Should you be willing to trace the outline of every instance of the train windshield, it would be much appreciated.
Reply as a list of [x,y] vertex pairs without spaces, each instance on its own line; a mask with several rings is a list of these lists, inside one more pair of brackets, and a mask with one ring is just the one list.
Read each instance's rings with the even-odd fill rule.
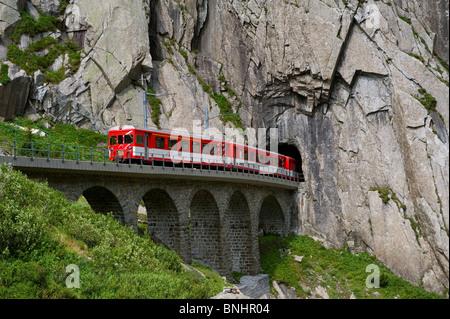
[[111,136],[110,139],[110,145],[116,145],[117,143],[117,136]]
[[132,144],[133,142],[133,135],[131,134],[127,135],[125,135],[124,138],[124,143],[127,144]]

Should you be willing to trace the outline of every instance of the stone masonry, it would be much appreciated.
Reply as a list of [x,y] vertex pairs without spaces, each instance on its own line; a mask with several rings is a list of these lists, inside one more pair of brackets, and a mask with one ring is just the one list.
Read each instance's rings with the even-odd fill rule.
[[190,263],[197,261],[212,268],[227,277],[231,278],[233,270],[254,276],[260,272],[258,233],[276,233],[284,235],[295,227],[295,197],[292,190],[267,186],[240,183],[179,179],[155,178],[136,176],[92,175],[72,173],[68,174],[30,171],[26,174],[31,178],[48,182],[49,186],[61,191],[69,200],[77,201],[82,194],[97,213],[111,212],[123,225],[131,227],[137,232],[137,211],[142,200],[145,204],[148,216],[148,228],[150,235],[155,241],[163,244],[178,253],[185,262]]

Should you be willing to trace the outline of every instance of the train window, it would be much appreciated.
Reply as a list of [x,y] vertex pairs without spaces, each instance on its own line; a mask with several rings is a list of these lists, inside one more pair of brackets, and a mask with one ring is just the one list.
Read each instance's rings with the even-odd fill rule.
[[127,134],[129,135],[125,135],[124,138],[124,143],[127,144],[132,144],[133,142],[133,135],[131,134]]
[[110,145],[116,145],[117,143],[117,136],[111,136],[110,139]]
[[209,147],[209,154],[212,155],[217,155],[218,153],[218,145],[216,144],[210,144]]
[[244,160],[248,160],[248,159],[249,155],[248,157],[249,153],[248,150],[245,150],[244,153]]
[[237,155],[236,146],[233,146],[233,150],[234,158],[237,158]]
[[[178,142],[178,140],[176,139],[169,139],[169,149],[172,150],[177,150],[178,148],[178,146],[176,146]],[[175,146],[177,147],[174,147]]]
[[281,157],[279,157],[279,167],[283,167],[283,158]]
[[200,143],[198,142],[194,142],[196,141],[192,142],[192,151],[195,153],[200,153]]
[[221,149],[221,144],[219,144],[215,147],[217,147],[216,150],[216,155],[221,155],[221,151],[222,147]]
[[202,143],[202,146],[203,154],[209,154],[209,144],[207,143]]
[[181,151],[186,152],[190,152],[189,143],[189,141],[187,140],[182,140],[181,143]]
[[144,136],[142,135],[137,134],[136,137],[136,144],[140,145],[144,145]]
[[155,147],[161,149],[165,149],[165,139],[162,137],[156,137],[155,140]]
[[118,144],[123,144],[123,135],[119,135],[118,138]]

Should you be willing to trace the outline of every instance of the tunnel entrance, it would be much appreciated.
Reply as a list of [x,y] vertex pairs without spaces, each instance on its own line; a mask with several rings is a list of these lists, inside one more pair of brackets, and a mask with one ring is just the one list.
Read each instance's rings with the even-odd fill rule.
[[300,181],[304,183],[304,178],[303,171],[302,166],[303,168],[302,158],[300,153],[297,147],[294,145],[287,143],[279,143],[278,146],[278,153],[283,155],[288,156],[298,161],[299,164],[297,168],[297,171],[300,175]]

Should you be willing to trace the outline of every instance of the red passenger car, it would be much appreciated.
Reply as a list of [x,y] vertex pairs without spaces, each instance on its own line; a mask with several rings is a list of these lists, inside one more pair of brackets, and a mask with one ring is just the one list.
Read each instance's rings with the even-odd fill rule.
[[122,126],[109,130],[109,157],[111,161],[126,162],[135,162],[156,165],[183,166],[199,168],[207,167],[211,169],[236,170],[252,173],[267,174],[297,181],[301,181],[302,177],[299,171],[299,164],[294,158],[237,143],[205,138],[201,137],[158,130],[146,129],[140,129],[130,126]]

